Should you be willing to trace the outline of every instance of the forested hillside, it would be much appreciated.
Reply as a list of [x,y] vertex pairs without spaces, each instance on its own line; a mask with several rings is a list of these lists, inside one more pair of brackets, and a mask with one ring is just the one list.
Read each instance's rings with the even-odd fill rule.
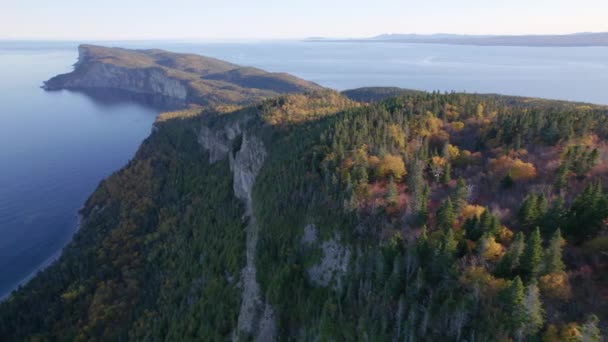
[[[164,114],[131,163],[102,183],[83,208],[83,225],[61,259],[0,305],[0,335],[5,340],[248,340],[393,341],[442,340],[479,341],[498,340],[599,341],[608,317],[608,108],[596,106],[500,96],[411,92],[383,99],[393,89],[357,91],[351,100],[333,91],[281,96],[252,106],[218,112],[196,110]],[[255,293],[255,300],[248,304],[245,294]],[[377,100],[371,105],[357,100]]]

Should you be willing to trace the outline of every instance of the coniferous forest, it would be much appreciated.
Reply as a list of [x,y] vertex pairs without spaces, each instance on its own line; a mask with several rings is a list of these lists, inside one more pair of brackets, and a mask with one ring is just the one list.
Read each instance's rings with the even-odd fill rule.
[[[261,303],[272,309],[272,338],[283,341],[600,341],[608,328],[608,109],[602,106],[491,95],[432,93],[368,88],[345,92],[321,91],[276,97],[250,106],[167,113],[159,117],[151,134],[128,165],[102,182],[81,211],[82,225],[60,259],[0,304],[0,335],[5,341],[106,340],[261,340],[259,331],[238,332],[244,283],[241,274],[246,267],[251,225],[257,226],[253,255]],[[264,158],[259,169],[244,168],[239,175],[255,175],[248,203],[234,194],[244,177],[236,178],[240,163],[259,141]]]

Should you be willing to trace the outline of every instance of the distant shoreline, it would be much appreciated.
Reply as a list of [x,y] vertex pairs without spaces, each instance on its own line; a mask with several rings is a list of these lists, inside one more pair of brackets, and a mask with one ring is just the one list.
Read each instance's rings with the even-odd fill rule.
[[305,39],[306,42],[331,42],[338,43],[345,42],[368,43],[399,43],[422,44],[460,45],[483,46],[541,47],[608,47],[608,33],[576,33],[578,34],[558,35],[464,35],[442,34],[429,35],[407,34],[386,34],[368,38],[337,39],[329,38],[319,38],[317,37]]

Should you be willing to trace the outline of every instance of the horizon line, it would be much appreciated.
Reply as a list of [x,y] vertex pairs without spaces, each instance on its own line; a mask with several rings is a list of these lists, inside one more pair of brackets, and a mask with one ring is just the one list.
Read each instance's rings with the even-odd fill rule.
[[164,37],[154,38],[150,37],[114,38],[85,38],[69,37],[65,38],[43,37],[4,37],[0,36],[0,41],[38,41],[61,42],[90,41],[105,41],[109,42],[122,41],[134,41],[138,42],[153,41],[247,41],[261,40],[266,41],[312,40],[331,39],[349,40],[350,39],[369,39],[381,36],[390,35],[404,35],[427,36],[445,35],[489,37],[502,37],[506,36],[515,37],[538,36],[567,36],[589,34],[608,34],[608,30],[604,31],[581,31],[566,33],[537,33],[515,34],[499,34],[459,33],[444,32],[426,33],[404,32],[386,32],[368,36],[327,36],[311,35],[303,37]]

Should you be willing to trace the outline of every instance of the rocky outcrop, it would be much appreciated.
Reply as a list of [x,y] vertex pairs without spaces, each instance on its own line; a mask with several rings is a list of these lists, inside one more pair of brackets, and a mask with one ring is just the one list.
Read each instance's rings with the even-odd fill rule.
[[76,63],[74,72],[57,76],[45,82],[44,88],[48,90],[69,89],[80,89],[84,90],[99,89],[110,89],[124,91],[137,94],[152,95],[165,97],[170,99],[185,106],[188,96],[188,89],[183,81],[172,78],[168,76],[165,70],[156,67],[146,68],[130,68],[114,65],[109,63],[91,62],[87,62],[86,51],[85,55],[80,57],[78,63]]
[[85,92],[89,95],[96,96],[96,92],[112,90],[152,105],[156,105],[158,96],[164,99],[160,102],[170,107],[183,107],[187,105],[222,106],[232,104],[243,105],[250,104],[266,98],[293,92],[303,92],[323,89],[318,85],[284,73],[272,73],[257,69],[240,66],[212,58],[190,54],[173,53],[161,50],[135,50],[89,45],[80,45],[79,50],[79,58],[72,72],[56,76],[45,82],[43,88],[48,90],[71,89]]
[[[321,248],[323,256],[320,262],[307,269],[307,273],[310,281],[317,286],[321,286],[326,287],[331,285],[335,290],[341,287],[343,277],[347,272],[351,254],[350,248],[344,246],[341,242],[340,236],[337,234],[330,239],[321,243]],[[318,233],[314,225],[306,225],[302,242],[308,245],[315,243],[317,239]]]
[[[273,341],[276,336],[276,320],[274,312],[271,306],[263,300],[257,278],[257,272],[255,262],[255,256],[259,233],[259,228],[252,207],[252,190],[257,175],[263,165],[267,153],[263,143],[260,139],[242,129],[251,118],[246,117],[240,120],[226,124],[220,129],[212,129],[206,126],[201,128],[198,139],[199,143],[209,152],[209,159],[211,163],[228,158],[233,177],[233,188],[235,196],[244,202],[246,210],[244,217],[247,221],[246,234],[246,265],[241,273],[240,281],[242,288],[242,299],[238,319],[237,328],[233,335],[233,340],[237,340],[243,335],[252,337],[257,341]],[[235,145],[240,137],[240,146]]]

